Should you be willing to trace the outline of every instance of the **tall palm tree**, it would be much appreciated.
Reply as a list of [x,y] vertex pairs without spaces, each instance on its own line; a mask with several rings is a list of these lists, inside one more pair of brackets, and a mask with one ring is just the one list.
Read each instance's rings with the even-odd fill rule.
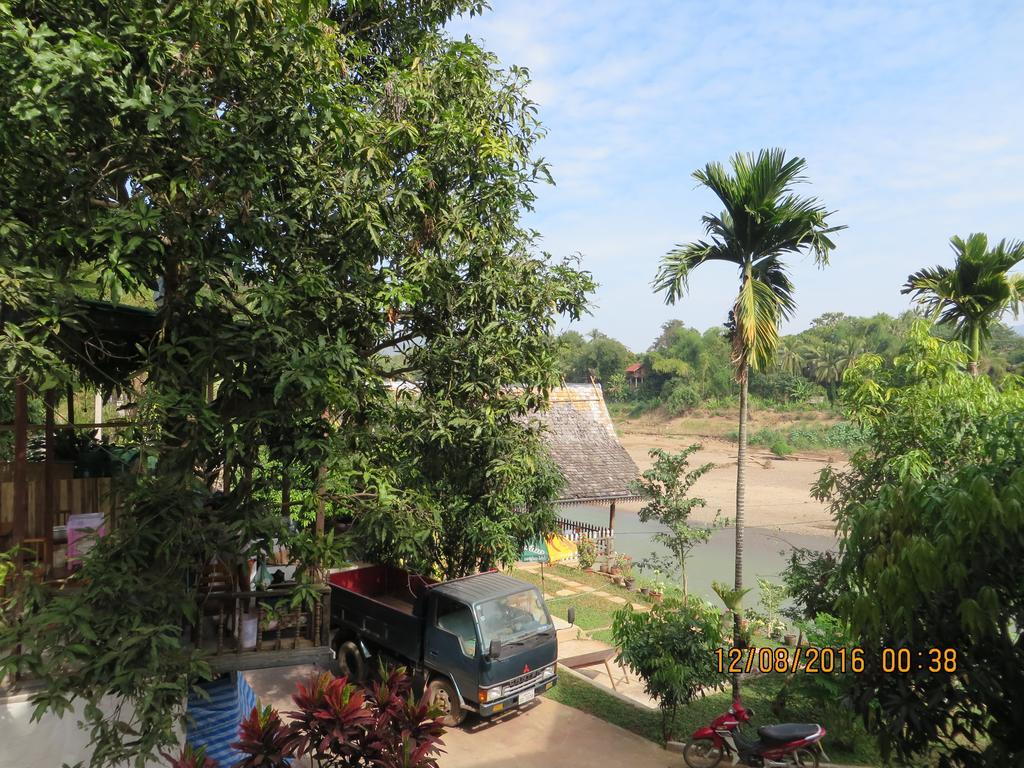
[[953,268],[940,266],[923,269],[909,276],[901,292],[912,295],[917,303],[924,305],[939,323],[952,326],[957,336],[968,348],[970,374],[977,376],[983,340],[990,338],[992,326],[1008,308],[1016,318],[1024,295],[1024,275],[1009,275],[1009,270],[1024,260],[1024,242],[1002,240],[990,251],[987,236],[982,233],[971,233],[966,240],[954,235],[950,240],[956,258]]
[[[750,369],[763,370],[771,363],[779,341],[779,324],[795,310],[792,285],[782,258],[789,253],[811,252],[819,266],[824,266],[834,245],[829,236],[843,227],[828,227],[829,212],[814,198],[803,198],[793,193],[794,186],[804,180],[805,159],[799,158],[786,159],[783,149],[770,149],[756,155],[739,153],[730,158],[731,172],[718,163],[710,163],[692,175],[717,195],[725,209],[720,214],[706,214],[701,218],[708,239],[678,246],[664,256],[652,286],[658,292],[664,292],[669,305],[682,298],[688,290],[688,278],[693,270],[708,261],[729,262],[738,268],[741,286],[729,314],[733,362],[740,389],[739,435],[735,520],[735,590],[743,589],[743,547],[747,445],[748,383]],[[734,617],[734,643],[740,643],[739,616]],[[739,694],[738,676],[733,678],[733,694]]]

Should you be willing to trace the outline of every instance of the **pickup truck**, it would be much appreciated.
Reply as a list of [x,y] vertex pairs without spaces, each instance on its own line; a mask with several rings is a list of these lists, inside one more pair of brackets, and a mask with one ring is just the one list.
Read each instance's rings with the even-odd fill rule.
[[557,635],[541,593],[533,585],[497,572],[487,572],[445,582],[436,582],[386,565],[360,565],[330,574],[333,645],[340,672],[356,682],[365,679],[368,663],[391,662],[407,666],[444,714],[445,725],[457,726],[470,711],[486,717],[521,706],[556,684]]

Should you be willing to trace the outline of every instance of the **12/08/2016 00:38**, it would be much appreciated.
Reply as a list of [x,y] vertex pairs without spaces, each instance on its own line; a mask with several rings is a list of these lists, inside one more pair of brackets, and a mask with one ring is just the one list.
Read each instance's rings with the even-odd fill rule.
[[[714,654],[718,672],[731,674],[804,672],[810,674],[862,673],[869,668],[870,655],[862,648],[799,646],[795,648],[750,646],[746,648],[716,649]],[[924,670],[935,673],[954,673],[957,669],[957,650],[952,648],[932,648],[917,650],[902,648],[884,648],[877,657],[877,664],[883,673],[906,673]]]

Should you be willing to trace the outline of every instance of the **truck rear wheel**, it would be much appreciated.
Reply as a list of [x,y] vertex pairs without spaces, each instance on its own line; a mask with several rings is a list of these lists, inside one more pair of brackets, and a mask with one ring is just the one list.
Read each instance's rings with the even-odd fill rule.
[[460,725],[466,717],[466,711],[462,706],[460,698],[453,684],[442,676],[432,680],[428,685],[429,701],[442,712],[444,726],[453,727]]
[[356,642],[347,641],[339,644],[336,649],[336,659],[339,675],[347,678],[350,682],[361,683],[365,681],[366,673],[366,662],[361,650]]

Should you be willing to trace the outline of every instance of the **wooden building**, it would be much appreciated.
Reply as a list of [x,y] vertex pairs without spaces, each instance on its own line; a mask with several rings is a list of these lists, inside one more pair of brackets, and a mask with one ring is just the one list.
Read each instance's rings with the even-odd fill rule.
[[635,463],[619,441],[605,403],[601,387],[597,384],[569,384],[552,392],[548,409],[533,416],[543,427],[543,438],[566,483],[557,504],[563,507],[582,505],[607,505],[609,509],[608,529],[614,530],[616,502],[637,499],[629,485],[640,476]]
[[646,368],[642,362],[638,362],[627,366],[625,370],[625,374],[627,381],[631,387],[636,388],[640,387],[646,379]]

